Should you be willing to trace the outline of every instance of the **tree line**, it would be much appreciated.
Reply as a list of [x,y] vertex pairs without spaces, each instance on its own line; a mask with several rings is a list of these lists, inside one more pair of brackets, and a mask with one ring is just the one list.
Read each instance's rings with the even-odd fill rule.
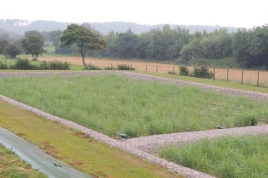
[[[203,32],[197,32],[193,34],[189,33],[189,30],[178,27],[171,29],[170,25],[165,25],[161,28],[156,28],[141,34],[135,34],[130,29],[123,33],[116,33],[112,31],[107,35],[103,35],[91,28],[89,24],[83,24],[82,27],[92,32],[103,39],[107,43],[102,42],[105,47],[97,48],[90,48],[85,51],[85,55],[89,55],[95,57],[103,57],[123,59],[136,59],[160,61],[160,62],[169,61],[173,61],[182,64],[190,64],[198,61],[202,61],[205,63],[212,60],[216,61],[220,61],[229,57],[236,66],[236,67],[268,69],[268,26],[266,25],[249,29],[239,29],[235,32],[230,32],[224,28],[208,33],[204,30]],[[67,45],[63,45],[63,41],[64,31],[66,34],[69,28],[69,34],[72,30],[69,25],[65,31],[57,30],[59,31],[43,32],[41,34],[44,45],[55,45],[55,52],[59,54],[81,54],[81,49],[75,40]],[[4,40],[0,38],[0,53],[3,52]],[[27,40],[27,31],[24,36]],[[15,48],[14,45],[9,48]],[[17,43],[15,41],[13,45]]]

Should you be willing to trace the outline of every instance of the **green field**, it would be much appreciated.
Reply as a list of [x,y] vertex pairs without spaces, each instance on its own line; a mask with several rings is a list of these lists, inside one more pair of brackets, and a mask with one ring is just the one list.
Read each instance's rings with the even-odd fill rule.
[[260,118],[268,122],[268,111],[264,109],[268,107],[268,103],[261,103],[248,98],[238,97],[233,97],[212,91],[207,91],[194,87],[179,87],[174,85],[151,82],[139,81],[113,75],[104,75],[102,76],[81,76],[65,77],[59,76],[35,78],[9,78],[1,79],[0,92],[2,94],[50,113],[73,121],[90,128],[103,133],[112,137],[117,137],[116,133],[125,133],[130,137],[135,137],[148,135],[168,133],[214,129],[218,126],[229,127],[256,125]]
[[0,177],[5,178],[44,178],[48,177],[46,176],[42,173],[36,170],[32,169],[31,170],[31,165],[21,160],[15,153],[10,150],[5,148],[4,146],[0,144]]
[[185,145],[179,148],[176,146],[165,146],[159,153],[160,156],[168,160],[184,166],[188,167],[213,175],[217,177],[226,178],[268,178],[268,151],[267,147],[268,143],[268,136],[248,136],[246,137],[225,137],[217,139],[212,141],[206,140],[201,141],[201,143],[193,143]]

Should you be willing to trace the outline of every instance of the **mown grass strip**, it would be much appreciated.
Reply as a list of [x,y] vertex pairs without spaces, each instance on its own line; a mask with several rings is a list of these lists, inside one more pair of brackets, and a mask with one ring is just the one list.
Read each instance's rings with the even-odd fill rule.
[[238,177],[259,178],[263,178],[268,176],[268,151],[267,147],[268,143],[268,137],[263,135],[258,136],[236,137],[226,137],[220,138],[216,140],[204,140],[199,143],[193,143],[185,145],[179,148],[176,146],[165,146],[159,153],[160,156],[168,160],[184,166],[188,167],[219,177],[223,178]]
[[49,154],[73,166],[78,169],[90,174],[95,177],[104,178],[110,177],[119,178],[125,177],[134,178],[140,177],[141,178],[171,178],[183,177],[170,172],[165,169],[119,150],[115,148],[112,148],[89,137],[81,133],[35,115],[28,111],[20,109],[0,100],[0,126],[5,128],[28,140],[43,149]]
[[244,85],[236,83],[232,83],[232,82],[227,83],[226,81],[215,80],[211,79],[206,79],[191,77],[187,76],[175,75],[159,73],[155,72],[138,71],[134,71],[132,72],[143,74],[152,75],[154,76],[167,78],[180,80],[193,82],[205,84],[217,86],[223,87],[236,89],[248,91],[252,91],[264,93],[268,93],[268,89],[266,88],[259,87],[248,85]]
[[7,149],[1,144],[0,145],[0,177],[4,178],[7,177],[12,177],[17,178],[21,177],[34,178],[46,178],[47,176],[40,172],[36,170],[31,168],[31,165],[23,161],[11,150]]
[[240,97],[233,97],[212,91],[205,91],[196,87],[179,87],[175,85],[144,81],[139,81],[123,77],[112,75],[104,75],[100,76],[80,76],[66,77],[60,76],[33,78],[9,78],[1,79],[0,93],[57,116],[71,120],[82,125],[103,133],[112,137],[117,137],[116,133],[124,133],[131,137],[146,135],[214,129],[218,126],[229,127],[256,125],[260,118],[267,122],[268,120],[268,111],[264,109],[268,107],[268,103],[260,103],[251,99]]

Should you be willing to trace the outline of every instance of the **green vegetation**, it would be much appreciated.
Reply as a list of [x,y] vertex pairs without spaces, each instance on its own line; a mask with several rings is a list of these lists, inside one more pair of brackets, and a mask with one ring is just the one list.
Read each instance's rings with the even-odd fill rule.
[[5,178],[44,178],[48,177],[46,176],[42,173],[36,170],[32,169],[31,170],[31,165],[21,160],[15,153],[10,150],[5,148],[4,146],[0,144],[0,177]]
[[135,70],[135,68],[132,68],[132,66],[125,64],[118,64],[117,66],[117,70]]
[[62,35],[60,38],[61,46],[64,47],[69,47],[73,45],[76,45],[82,57],[83,64],[86,68],[87,63],[86,65],[85,61],[86,53],[88,50],[100,50],[105,49],[107,45],[105,40],[101,39],[101,38],[99,34],[94,31],[88,26],[85,24],[82,26],[75,24],[72,24],[68,25],[66,30],[64,30]]
[[[50,62],[42,61],[34,61],[30,60],[26,61],[28,59],[24,57],[25,58],[18,57],[23,61],[17,62],[20,60],[14,59],[7,59],[5,60],[4,56],[1,56],[0,54],[0,64],[0,69],[7,69],[3,71],[5,71],[10,70],[12,67],[12,71],[19,70],[20,70],[26,65],[27,66],[27,70],[67,70],[71,69],[72,70],[83,70],[84,68],[84,67],[76,65],[72,65],[72,64],[66,62],[54,61]],[[25,64],[25,65],[23,65],[21,64]],[[5,66],[3,67],[1,67],[1,66]],[[6,66],[5,64],[6,62]],[[17,68],[16,66],[17,64]]]
[[[86,173],[99,178],[105,178],[109,177],[118,178],[126,177],[131,178],[183,178],[179,174],[172,173],[165,169],[155,165],[122,151],[102,143],[80,132],[64,127],[56,122],[53,122],[36,115],[28,111],[23,110],[0,100],[0,126],[6,128],[14,133],[24,138],[43,149],[49,154]],[[0,162],[0,172],[5,169]],[[12,164],[17,164],[11,159]],[[20,172],[24,172],[21,169]],[[2,161],[7,161],[6,159]]]
[[179,148],[176,146],[165,146],[159,153],[160,156],[168,160],[184,166],[189,167],[218,177],[225,178],[236,177],[243,178],[241,177],[256,178],[264,178],[268,176],[268,151],[267,147],[268,143],[268,136],[259,136],[233,137],[226,137],[220,138],[216,140],[204,140],[199,143],[193,143],[185,145]]
[[186,81],[199,83],[211,85],[217,86],[230,88],[242,90],[248,91],[252,91],[264,93],[268,93],[268,92],[267,88],[258,87],[250,85],[244,85],[236,83],[230,83],[232,82],[227,83],[226,81],[215,80],[200,78],[195,78],[187,76],[177,75],[172,75],[161,73],[154,72],[140,71],[133,71],[133,72],[150,75],[154,76],[167,78],[181,80]]
[[73,121],[113,137],[118,133],[125,133],[130,137],[135,137],[143,135],[147,135],[211,129],[215,129],[218,126],[230,127],[252,125],[256,124],[260,118],[268,121],[268,112],[264,109],[268,107],[268,103],[260,103],[248,98],[236,97],[220,94],[215,91],[205,91],[196,87],[185,87],[146,81],[140,81],[112,75],[105,75],[101,76],[78,76],[68,77],[56,76],[45,78],[9,78],[1,79],[0,93],[53,114]]

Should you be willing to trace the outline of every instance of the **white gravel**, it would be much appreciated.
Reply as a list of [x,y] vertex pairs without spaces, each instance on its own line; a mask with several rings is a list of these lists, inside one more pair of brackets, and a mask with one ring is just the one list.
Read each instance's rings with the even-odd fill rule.
[[[240,128],[235,128],[215,130],[192,132],[178,133],[158,135],[129,139],[123,142],[109,137],[100,133],[59,117],[46,113],[40,110],[16,101],[0,94],[0,99],[16,106],[32,112],[43,117],[60,123],[68,127],[78,130],[87,134],[94,138],[111,146],[118,148],[127,152],[138,156],[150,162],[155,163],[172,171],[190,178],[205,178],[214,177],[198,171],[178,165],[160,158],[154,155],[158,148],[167,144],[172,144],[181,145],[190,142],[195,141],[195,142],[205,138],[211,139],[227,135],[234,135],[238,136],[247,135],[268,134],[268,125],[255,126]],[[268,95],[260,93],[232,89],[188,82],[146,75],[120,71],[90,71],[76,72],[70,71],[72,72],[38,72],[34,73],[30,72],[0,72],[0,78],[11,77],[21,77],[25,76],[30,77],[39,77],[55,75],[56,74],[65,76],[80,75],[92,75],[115,74],[137,79],[172,83],[178,85],[191,85],[200,87],[206,89],[212,89],[221,92],[234,95],[234,96],[241,95],[248,96],[260,101],[268,101]]]

